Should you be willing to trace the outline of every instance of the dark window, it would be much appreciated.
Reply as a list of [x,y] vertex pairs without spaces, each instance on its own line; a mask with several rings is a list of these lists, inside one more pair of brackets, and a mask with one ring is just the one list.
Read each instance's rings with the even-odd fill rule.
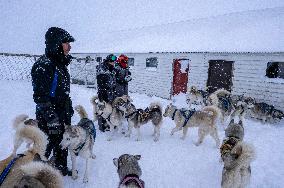
[[284,62],[269,62],[267,63],[266,76],[269,78],[284,78]]
[[100,63],[101,61],[102,63],[102,57],[96,57],[96,61]]
[[129,58],[128,61],[128,66],[134,66],[134,58]]
[[150,57],[152,58],[147,58],[146,61],[146,67],[153,67],[157,68],[158,64],[158,60],[157,57]]

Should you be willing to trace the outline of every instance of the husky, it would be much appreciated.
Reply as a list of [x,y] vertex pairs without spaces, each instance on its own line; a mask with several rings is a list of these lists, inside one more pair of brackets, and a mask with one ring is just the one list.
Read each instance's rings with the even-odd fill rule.
[[119,188],[144,188],[144,181],[140,179],[141,175],[142,175],[142,171],[138,163],[138,159],[139,161],[141,157],[141,155],[137,155],[123,154],[118,158],[114,158],[113,161],[114,164],[117,168],[117,172],[119,176],[120,181],[119,186]]
[[63,178],[59,171],[47,164],[42,162],[31,162],[20,166],[20,167],[14,174],[14,178],[15,182],[14,186],[10,186],[8,187],[21,188],[28,188],[26,187],[35,188],[63,188]]
[[72,179],[75,179],[74,180],[78,178],[78,173],[76,169],[76,157],[79,156],[85,159],[86,159],[85,173],[84,175],[83,182],[86,183],[88,182],[89,162],[89,158],[94,159],[97,157],[93,154],[93,150],[96,134],[95,136],[96,131],[93,122],[89,119],[87,114],[85,110],[82,105],[77,105],[74,109],[77,111],[80,116],[81,120],[79,122],[76,126],[69,126],[65,125],[65,131],[63,135],[63,139],[61,143],[60,144],[62,148],[63,149],[68,148],[69,151],[71,156],[72,166]]
[[188,90],[186,97],[186,101],[188,105],[189,104],[190,108],[193,105],[200,105],[205,106],[207,104],[208,92],[202,90],[198,90],[195,86],[191,86]]
[[[44,132],[35,126],[25,125],[25,123],[28,124],[30,122],[36,123],[36,121],[31,120],[27,120],[28,116],[26,115],[20,115],[15,118],[13,122],[13,126],[16,130],[14,141],[14,149],[11,155],[7,158],[1,161],[0,162],[0,172],[4,172],[5,168],[10,166],[10,170],[6,175],[1,187],[8,188],[13,187],[21,179],[16,179],[22,177],[23,174],[19,174],[21,166],[29,163],[33,161],[35,155],[39,155],[43,160],[46,160],[45,156],[44,156],[47,144],[47,137]],[[24,140],[28,140],[32,143],[32,147],[31,147],[26,151],[22,154],[16,155],[17,150]]]
[[258,119],[262,121],[262,123],[266,123],[266,122],[270,123],[274,123],[278,122],[282,119],[284,118],[284,114],[283,111],[276,109],[273,105],[269,105],[263,102],[261,103],[255,103],[253,107],[250,110],[250,114],[252,118]]
[[136,128],[137,132],[137,136],[136,141],[140,141],[141,140],[141,136],[140,127],[145,124],[151,121],[154,127],[154,131],[153,136],[154,136],[154,140],[156,143],[159,139],[160,135],[160,129],[162,122],[163,118],[162,113],[162,105],[158,102],[152,102],[149,107],[143,110],[144,109],[136,109],[135,105],[128,99],[128,100],[124,105],[125,118],[127,119],[128,125],[128,132],[126,135],[128,138],[131,135],[133,127]]
[[108,139],[106,140],[110,141],[113,139],[115,128],[118,130],[122,130],[122,122],[124,118],[123,110],[122,112],[118,107],[122,100],[123,101],[124,101],[123,97],[118,97],[114,99],[114,100],[111,104],[104,101],[101,102],[100,100],[98,103],[98,109],[97,114],[106,120],[107,123],[110,127],[110,135]]
[[221,110],[222,118],[222,123],[226,122],[225,121],[225,117],[229,117],[230,120],[238,116],[239,119],[243,119],[246,113],[253,105],[253,99],[250,97],[246,97],[243,95],[234,95],[232,94],[228,91],[224,89],[219,89],[208,96],[208,104],[210,104],[216,106]]
[[225,135],[226,137],[223,141],[223,143],[220,149],[221,157],[224,164],[222,175],[222,180],[221,184],[222,188],[242,188],[246,187],[249,183],[250,178],[251,174],[251,170],[250,163],[254,160],[255,156],[255,152],[253,147],[247,143],[243,142],[244,135],[244,131],[243,124],[241,120],[236,124],[232,119],[225,131]]
[[198,127],[198,136],[199,138],[195,145],[198,146],[202,143],[206,135],[210,134],[210,136],[214,139],[216,143],[216,147],[219,147],[220,141],[218,135],[216,124],[216,122],[218,118],[220,113],[218,108],[214,106],[207,106],[202,109],[197,111],[193,110],[189,110],[179,109],[175,106],[171,104],[170,104],[166,107],[164,115],[162,116],[172,118],[177,126],[171,130],[171,135],[180,130],[183,130],[183,135],[180,139],[185,139],[189,127]]

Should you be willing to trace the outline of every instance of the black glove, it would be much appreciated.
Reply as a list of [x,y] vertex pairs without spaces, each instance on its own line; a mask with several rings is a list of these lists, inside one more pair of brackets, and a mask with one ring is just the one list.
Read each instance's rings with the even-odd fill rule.
[[47,103],[39,103],[36,105],[36,109],[37,113],[40,113],[42,115],[46,122],[48,122],[52,123],[56,121],[58,121],[58,117],[56,113],[55,114],[55,109],[53,105],[49,102]]

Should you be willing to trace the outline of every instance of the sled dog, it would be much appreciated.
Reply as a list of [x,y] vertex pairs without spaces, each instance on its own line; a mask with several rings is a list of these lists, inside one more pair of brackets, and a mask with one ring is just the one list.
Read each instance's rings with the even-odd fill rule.
[[144,188],[144,181],[140,179],[141,175],[142,175],[142,171],[138,163],[138,159],[139,161],[141,157],[140,155],[136,155],[124,154],[118,158],[114,158],[113,161],[114,164],[117,168],[117,172],[119,176],[120,181],[119,186],[119,188]]
[[198,136],[199,138],[196,144],[197,146],[201,144],[204,140],[205,136],[209,134],[215,141],[218,148],[220,143],[219,139],[216,124],[219,114],[219,110],[217,107],[213,106],[207,106],[202,109],[197,111],[193,110],[178,109],[177,107],[171,104],[170,104],[166,107],[164,115],[162,116],[172,118],[176,125],[176,127],[172,129],[171,134],[172,135],[176,132],[180,130],[183,130],[183,135],[180,139],[185,139],[187,132],[189,127],[198,127]]
[[110,141],[112,140],[116,129],[121,131],[122,129],[122,121],[124,118],[123,110],[122,112],[118,107],[119,103],[124,100],[123,97],[118,97],[114,99],[114,100],[111,104],[104,101],[100,102],[99,100],[98,105],[98,109],[97,114],[105,119],[107,123],[110,127],[110,135],[108,139],[108,141]]
[[225,131],[225,135],[226,137],[223,141],[222,145],[220,149],[221,157],[224,163],[222,175],[222,180],[221,184],[222,188],[243,188],[247,186],[249,182],[251,174],[251,170],[250,163],[254,159],[255,155],[254,148],[250,145],[244,142],[243,143],[244,131],[242,120],[235,124],[232,119]]
[[72,166],[72,176],[73,180],[78,178],[78,173],[76,169],[77,166],[76,161],[76,157],[79,156],[85,159],[86,161],[85,171],[83,181],[84,183],[88,182],[89,164],[89,160],[90,158],[95,159],[96,156],[93,154],[93,150],[95,138],[96,131],[93,122],[89,119],[87,114],[85,110],[82,105],[77,105],[74,109],[77,111],[80,116],[81,119],[77,125],[73,126],[69,126],[65,125],[65,131],[63,135],[63,139],[61,143],[60,144],[63,149],[68,148],[69,151],[71,156]]
[[[32,125],[37,122],[34,120],[27,120],[28,116],[26,115],[19,115],[14,119],[13,126],[16,130],[14,138],[14,149],[11,155],[7,158],[1,161],[0,162],[0,173],[7,171],[7,172],[3,181],[1,187],[6,188],[17,186],[24,176],[26,178],[24,171],[22,171],[23,166],[33,161],[35,155],[39,155],[43,160],[46,160],[45,156],[44,156],[46,148],[47,142],[47,137],[40,129]],[[29,149],[22,154],[16,155],[17,150],[24,140],[29,140],[32,145]],[[37,171],[32,171],[30,172],[34,172],[32,176],[26,177],[33,179],[32,181],[39,181],[48,188],[46,184],[46,180],[49,181],[47,176],[46,179],[34,179],[37,173],[35,173]],[[60,183],[56,183],[54,184],[59,185]],[[60,179],[59,174],[57,177]],[[36,170],[41,170],[37,168],[36,168]],[[49,185],[52,187],[52,184]],[[42,176],[39,178],[43,178]]]

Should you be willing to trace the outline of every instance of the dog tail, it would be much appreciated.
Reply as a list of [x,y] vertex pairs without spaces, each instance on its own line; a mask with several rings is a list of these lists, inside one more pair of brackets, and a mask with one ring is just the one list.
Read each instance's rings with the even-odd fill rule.
[[20,126],[25,125],[23,123],[28,117],[28,115],[24,114],[20,114],[22,115],[19,115],[16,117],[15,118],[13,121],[13,127],[14,129],[18,129]]
[[97,95],[93,96],[90,100],[91,104],[95,105],[96,103],[97,98],[98,100],[98,96]]
[[33,141],[33,146],[30,150],[33,154],[37,153],[43,158],[41,159],[45,159],[44,155],[45,155],[46,148],[47,144],[48,143],[46,134],[37,127],[31,126],[25,126],[19,130],[17,134],[18,134],[19,137],[25,138]]
[[86,118],[88,118],[88,115],[85,109],[82,105],[76,105],[78,106],[74,106],[76,107],[74,108],[78,113],[81,119]]
[[254,146],[250,144],[243,142],[238,142],[238,143],[231,151],[231,153],[236,154],[239,156],[235,162],[233,162],[232,167],[235,166],[249,166],[252,161],[256,158],[256,154]]
[[23,174],[24,178],[26,177],[33,178],[37,181],[41,182],[46,188],[63,188],[63,178],[59,171],[47,164],[42,162],[36,162],[34,161],[21,166],[20,169]]
[[216,124],[217,119],[220,117],[221,113],[219,108],[213,105],[211,106],[206,106],[201,110],[204,111],[210,112],[211,116],[212,114],[214,124]]

